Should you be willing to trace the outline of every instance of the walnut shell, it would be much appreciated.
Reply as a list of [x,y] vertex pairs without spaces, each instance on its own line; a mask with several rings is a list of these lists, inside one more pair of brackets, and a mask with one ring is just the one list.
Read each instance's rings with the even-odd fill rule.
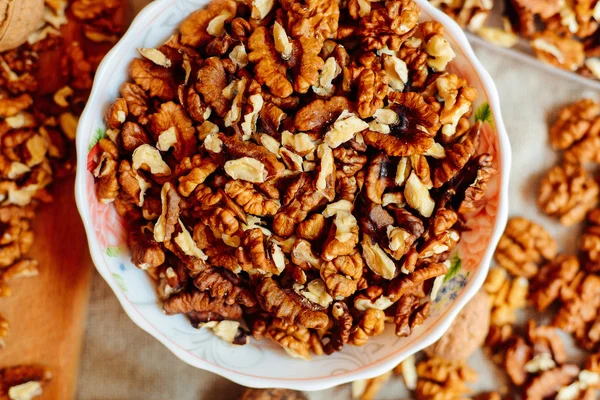
[[426,354],[430,356],[437,356],[452,361],[456,361],[467,360],[473,352],[483,344],[488,333],[489,327],[491,304],[491,298],[483,291],[479,291],[471,300],[460,312],[448,330],[439,341],[425,349]]
[[0,51],[4,51],[18,47],[25,42],[30,34],[40,27],[43,21],[44,0],[2,0],[0,3],[0,10],[5,10],[4,12],[0,11]]

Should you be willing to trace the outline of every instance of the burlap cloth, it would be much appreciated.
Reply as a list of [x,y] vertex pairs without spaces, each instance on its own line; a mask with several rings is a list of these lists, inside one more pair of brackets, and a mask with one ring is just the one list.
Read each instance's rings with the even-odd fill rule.
[[[108,286],[99,275],[95,274],[79,379],[77,400],[172,400],[236,399],[243,389],[221,377],[189,366],[178,359],[157,341],[137,327],[126,315]],[[556,161],[557,155],[550,148],[547,141],[547,124],[561,105],[584,96],[600,98],[599,92],[576,82],[557,77],[531,64],[520,62],[481,46],[475,46],[476,53],[495,81],[500,94],[503,118],[511,141],[513,160],[510,187],[510,213],[526,216],[544,224],[556,236],[563,251],[572,250],[578,227],[566,230],[540,213],[535,204],[539,176]],[[478,353],[469,362],[482,376],[475,388],[481,390],[497,388],[499,380],[491,363]],[[337,388],[308,394],[311,399],[338,400],[350,398],[350,384]],[[409,398],[399,378],[383,389],[377,399],[392,399]],[[133,0],[138,7],[145,0]]]

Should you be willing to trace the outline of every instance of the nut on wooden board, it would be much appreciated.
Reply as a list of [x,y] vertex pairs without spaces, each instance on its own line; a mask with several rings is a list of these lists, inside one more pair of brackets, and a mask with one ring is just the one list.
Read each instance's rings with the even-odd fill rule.
[[428,356],[437,356],[452,361],[460,361],[467,360],[474,351],[482,345],[488,333],[490,321],[491,300],[484,290],[480,290],[460,312],[448,330],[440,340],[424,350]]
[[17,47],[25,42],[30,34],[39,28],[43,21],[44,5],[44,0],[0,0],[0,52],[4,51]]

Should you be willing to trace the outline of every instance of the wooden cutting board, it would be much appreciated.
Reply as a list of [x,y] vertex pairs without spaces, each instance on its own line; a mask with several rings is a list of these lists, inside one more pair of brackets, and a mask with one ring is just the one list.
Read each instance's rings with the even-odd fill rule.
[[[51,368],[54,378],[46,387],[40,399],[57,400],[66,400],[75,398],[76,383],[90,291],[93,266],[90,258],[84,230],[74,201],[74,177],[55,181],[52,188],[55,202],[39,207],[34,224],[36,239],[30,255],[40,262],[40,274],[36,277],[11,281],[13,296],[0,300],[0,310],[10,323],[9,334],[6,339],[6,348],[0,352],[0,368],[20,364],[41,364]],[[60,74],[60,64],[61,50],[40,55],[40,92],[53,93],[65,84]],[[87,57],[105,53],[110,46],[86,43],[77,24],[71,22],[62,28],[65,44],[75,40],[81,42]],[[127,4],[123,8],[115,17],[123,22]]]

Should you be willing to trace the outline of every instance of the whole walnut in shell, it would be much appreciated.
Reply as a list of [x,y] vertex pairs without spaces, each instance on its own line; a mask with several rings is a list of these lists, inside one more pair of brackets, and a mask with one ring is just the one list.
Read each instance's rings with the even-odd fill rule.
[[26,41],[29,35],[41,26],[43,21],[44,0],[4,0],[0,2],[1,9],[0,14],[0,52],[18,47]]
[[457,316],[448,330],[439,341],[425,349],[426,354],[443,358],[452,361],[456,361],[467,360],[473,352],[483,344],[488,333],[490,321],[491,300],[485,291],[479,291],[467,304]]

